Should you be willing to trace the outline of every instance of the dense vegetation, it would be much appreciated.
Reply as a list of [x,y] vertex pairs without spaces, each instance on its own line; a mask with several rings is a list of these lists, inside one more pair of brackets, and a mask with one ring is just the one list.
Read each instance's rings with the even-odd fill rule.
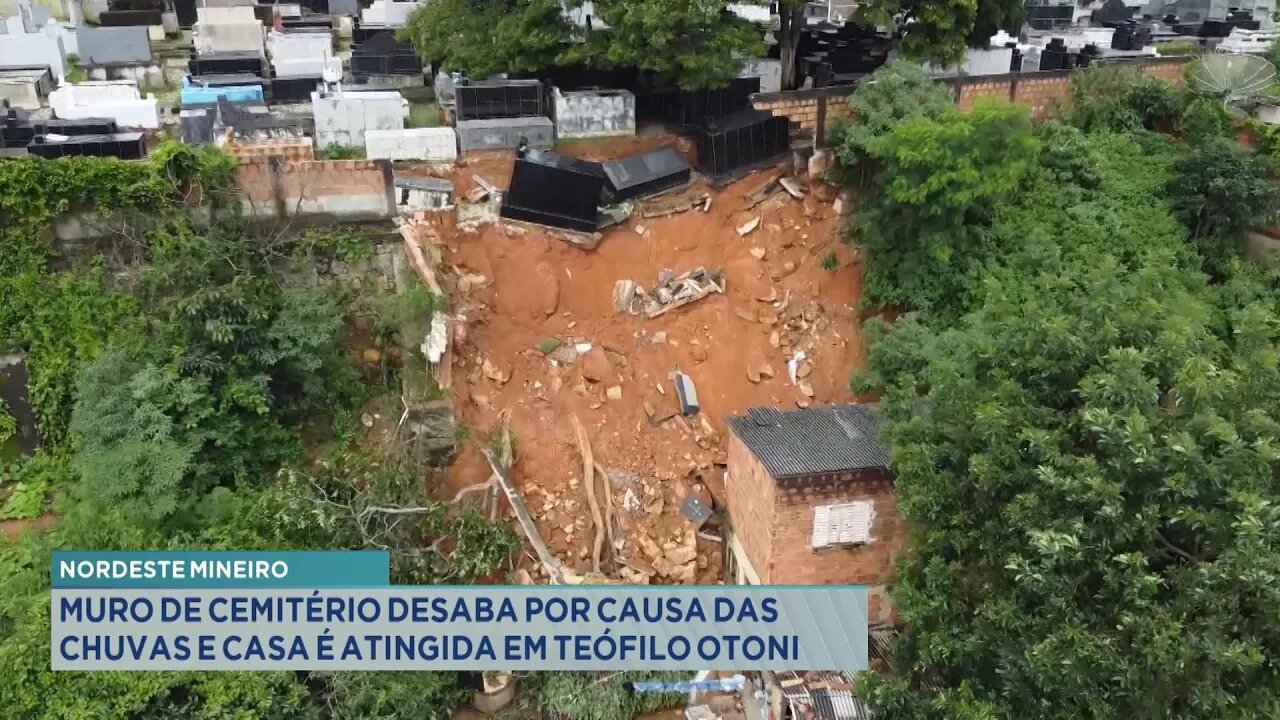
[[1147,78],[1115,70],[1089,70],[1079,78],[1065,122],[1031,127],[1019,108],[984,106],[965,116],[953,110],[903,107],[901,80],[859,89],[853,103],[877,110],[874,127],[848,134],[841,158],[874,168],[850,234],[866,251],[866,299],[907,311],[891,328],[878,326],[859,387],[883,391],[899,507],[914,530],[893,587],[903,633],[895,649],[894,675],[867,681],[879,718],[1260,718],[1280,715],[1280,412],[1280,302],[1278,277],[1241,259],[1240,231],[1275,219],[1280,189],[1271,159],[1223,139],[1227,123],[1186,123],[1200,100]]
[[[451,673],[52,673],[49,669],[49,551],[56,549],[357,549],[375,545],[391,549],[393,583],[469,582],[493,573],[517,545],[511,531],[476,514],[432,502],[425,497],[421,469],[408,454],[365,451],[353,442],[361,403],[385,387],[361,380],[341,344],[347,298],[334,289],[288,283],[289,270],[319,253],[359,253],[365,248],[349,236],[261,234],[227,210],[233,163],[217,151],[170,144],[142,163],[96,158],[9,160],[0,169],[0,349],[28,353],[31,397],[46,445],[33,457],[3,466],[4,516],[27,518],[48,510],[56,513],[56,527],[0,546],[0,707],[7,718],[444,718],[463,695]],[[52,241],[51,221],[91,208],[115,227],[96,264],[70,258]],[[403,513],[390,523],[377,508],[395,508]]]
[[596,0],[594,13],[608,28],[580,28],[565,18],[565,8],[580,8],[581,2],[562,3],[558,0],[439,0],[428,3],[413,14],[399,35],[427,62],[480,79],[498,73],[537,75],[559,65],[638,68],[685,89],[723,86],[741,69],[740,57],[750,57],[763,50],[763,30],[728,11],[726,3],[709,0],[674,2],[667,0]]
[[[765,27],[747,21],[728,10],[728,4],[712,0],[596,0],[591,4],[596,22],[583,27],[570,20],[567,13],[578,13],[586,3],[580,0],[433,0],[411,15],[398,37],[412,45],[424,62],[479,79],[502,73],[539,78],[556,66],[639,69],[658,81],[689,89],[723,86],[741,70],[741,58],[758,57],[764,50]],[[895,49],[906,57],[948,65],[962,62],[968,47],[986,47],[991,37],[1002,28],[1016,33],[1022,19],[1023,3],[1016,0],[870,0],[857,4],[858,20],[865,25],[890,28],[895,34]],[[803,0],[783,0],[773,4],[778,21],[770,32],[780,51],[783,89],[792,89],[806,4]],[[772,5],[764,0],[747,0],[743,5]]]

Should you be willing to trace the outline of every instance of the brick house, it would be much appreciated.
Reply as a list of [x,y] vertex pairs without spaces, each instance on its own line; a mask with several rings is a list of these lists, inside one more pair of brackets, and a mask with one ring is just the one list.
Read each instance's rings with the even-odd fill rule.
[[872,586],[869,601],[871,623],[890,620],[891,609],[883,588],[894,559],[905,543],[905,526],[895,506],[888,448],[877,439],[882,418],[872,405],[848,405],[786,411],[766,407],[750,409],[746,414],[728,418],[730,433],[725,493],[729,522],[726,538],[729,580],[742,584],[864,584]]

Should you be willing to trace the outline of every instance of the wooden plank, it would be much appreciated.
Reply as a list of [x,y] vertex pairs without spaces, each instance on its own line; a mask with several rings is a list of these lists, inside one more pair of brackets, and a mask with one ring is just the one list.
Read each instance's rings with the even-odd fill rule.
[[497,463],[491,451],[486,447],[481,450],[514,512],[521,528],[547,573],[551,584],[556,585],[565,584],[563,571],[559,563],[550,552],[538,531],[535,523],[522,499],[510,481],[508,470]]

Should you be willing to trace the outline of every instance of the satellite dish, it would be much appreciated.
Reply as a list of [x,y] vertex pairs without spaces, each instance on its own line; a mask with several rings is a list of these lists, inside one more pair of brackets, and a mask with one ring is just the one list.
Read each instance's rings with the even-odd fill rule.
[[1202,95],[1218,98],[1230,105],[1255,98],[1274,83],[1277,73],[1275,66],[1263,57],[1239,54],[1218,54],[1202,56],[1189,71],[1188,79],[1193,90]]

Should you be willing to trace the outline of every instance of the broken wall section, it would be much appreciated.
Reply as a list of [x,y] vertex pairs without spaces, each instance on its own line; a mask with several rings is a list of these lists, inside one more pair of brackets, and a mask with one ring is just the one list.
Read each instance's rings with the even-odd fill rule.
[[257,217],[275,219],[312,216],[348,219],[382,219],[395,217],[397,209],[393,188],[391,163],[385,160],[287,160],[278,156],[241,158],[237,173],[237,182],[241,190],[245,212]]

